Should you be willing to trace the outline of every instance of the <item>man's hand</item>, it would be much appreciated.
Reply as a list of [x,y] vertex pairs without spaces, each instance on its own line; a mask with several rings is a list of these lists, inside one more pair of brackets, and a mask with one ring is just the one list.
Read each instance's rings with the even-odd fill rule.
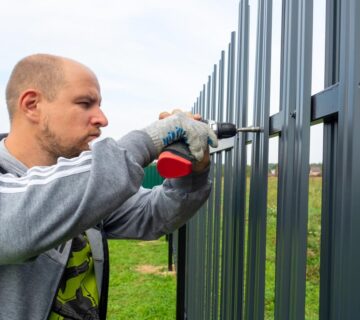
[[209,149],[208,147],[204,153],[204,156],[202,160],[200,161],[196,161],[192,166],[192,171],[196,173],[199,173],[204,171],[210,164],[210,156]]
[[[204,153],[204,155],[203,159],[194,163],[192,168],[193,172],[201,172],[208,167],[210,163],[210,159],[209,148],[207,147]],[[170,113],[165,111],[165,112],[160,113],[159,117],[159,121],[160,120],[164,119],[172,115],[183,111],[179,109],[175,109]],[[183,112],[187,115],[186,116],[194,120],[200,121],[203,117],[199,114],[193,114],[190,112]]]
[[171,113],[164,111],[166,112],[161,112],[159,116],[159,120],[164,119],[174,114],[179,113],[183,113],[190,118],[196,120],[201,120],[202,118],[203,117],[199,114],[193,114],[190,112],[183,112],[182,110],[178,109],[174,109]]
[[[200,120],[202,116],[183,112],[179,110],[175,110],[170,114],[166,112],[161,113],[159,117],[160,119],[144,129],[149,134],[158,150],[159,154],[163,149],[163,148],[177,141],[184,141],[189,147],[191,153],[197,161],[201,162],[203,159],[207,166],[209,161],[209,156],[207,153],[204,160],[204,155],[208,152],[208,145],[215,147],[217,146],[217,136],[205,123],[195,120]],[[195,165],[194,171],[199,171],[205,167],[203,163]]]

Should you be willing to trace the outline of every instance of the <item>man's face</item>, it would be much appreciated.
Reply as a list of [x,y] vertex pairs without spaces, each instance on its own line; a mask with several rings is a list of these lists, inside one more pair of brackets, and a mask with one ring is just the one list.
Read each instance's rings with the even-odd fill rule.
[[101,100],[100,88],[97,80],[95,76],[92,72],[81,65],[69,62],[65,64],[66,78],[66,85],[60,89],[55,99],[50,102],[43,99],[41,103],[41,117],[38,135],[38,138],[43,148],[56,159],[61,156],[68,158],[78,156],[81,152],[89,149],[89,142],[98,137],[101,133],[100,128],[106,126],[109,122],[100,108]]

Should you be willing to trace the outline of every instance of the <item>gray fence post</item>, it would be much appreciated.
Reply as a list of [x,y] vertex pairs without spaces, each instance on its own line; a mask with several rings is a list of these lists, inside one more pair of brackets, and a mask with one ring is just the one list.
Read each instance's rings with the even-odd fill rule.
[[[330,314],[331,314],[334,280],[334,246],[333,241],[336,227],[335,222],[335,216],[338,214],[335,209],[336,179],[336,156],[338,152],[338,133],[337,113],[336,116],[332,116],[324,119],[323,160],[323,179],[322,202],[321,248],[320,283],[320,305],[319,314],[321,320],[327,320],[331,319]],[[339,63],[340,41],[340,0],[327,0],[326,6],[325,65],[325,88],[335,84],[339,82]],[[338,98],[334,97],[333,101],[338,105]]]
[[359,297],[360,275],[359,271],[360,265],[360,258],[358,246],[360,242],[360,199],[359,195],[360,185],[360,170],[359,166],[360,152],[360,146],[358,138],[360,134],[360,18],[360,2],[356,0],[341,1],[340,32],[339,73],[339,105],[337,138],[338,142],[338,151],[336,155],[336,166],[335,173],[336,177],[335,206],[335,224],[333,242],[334,249],[333,274],[330,302],[331,306],[330,319],[354,319],[359,317],[360,311]]
[[276,270],[275,310],[275,318],[284,320],[293,319],[304,319],[307,235],[309,154],[310,133],[311,81],[312,13],[313,1],[303,0],[285,0],[283,4],[284,43],[282,52],[281,89],[280,107],[283,112],[283,118],[284,122],[279,141],[279,175],[277,237]]

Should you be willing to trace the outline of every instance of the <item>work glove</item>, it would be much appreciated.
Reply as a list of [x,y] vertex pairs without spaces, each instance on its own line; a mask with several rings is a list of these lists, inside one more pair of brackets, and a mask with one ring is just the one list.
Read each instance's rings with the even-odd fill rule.
[[144,129],[144,130],[152,139],[156,147],[159,155],[166,146],[167,146],[175,142],[185,142],[188,146],[192,155],[199,161],[203,160],[204,153],[207,149],[209,145],[213,147],[217,147],[218,143],[217,137],[213,130],[205,123],[190,118],[183,112],[179,112],[164,119],[156,121]]

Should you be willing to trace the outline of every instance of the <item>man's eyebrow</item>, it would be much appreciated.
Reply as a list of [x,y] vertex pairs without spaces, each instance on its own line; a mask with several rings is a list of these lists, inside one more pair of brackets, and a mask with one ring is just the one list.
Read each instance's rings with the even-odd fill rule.
[[94,102],[99,101],[99,105],[100,103],[101,105],[102,97],[97,97],[96,95],[88,94],[85,94],[81,95],[77,96],[76,95],[75,100],[80,100],[84,99],[85,100],[89,100],[90,102]]

